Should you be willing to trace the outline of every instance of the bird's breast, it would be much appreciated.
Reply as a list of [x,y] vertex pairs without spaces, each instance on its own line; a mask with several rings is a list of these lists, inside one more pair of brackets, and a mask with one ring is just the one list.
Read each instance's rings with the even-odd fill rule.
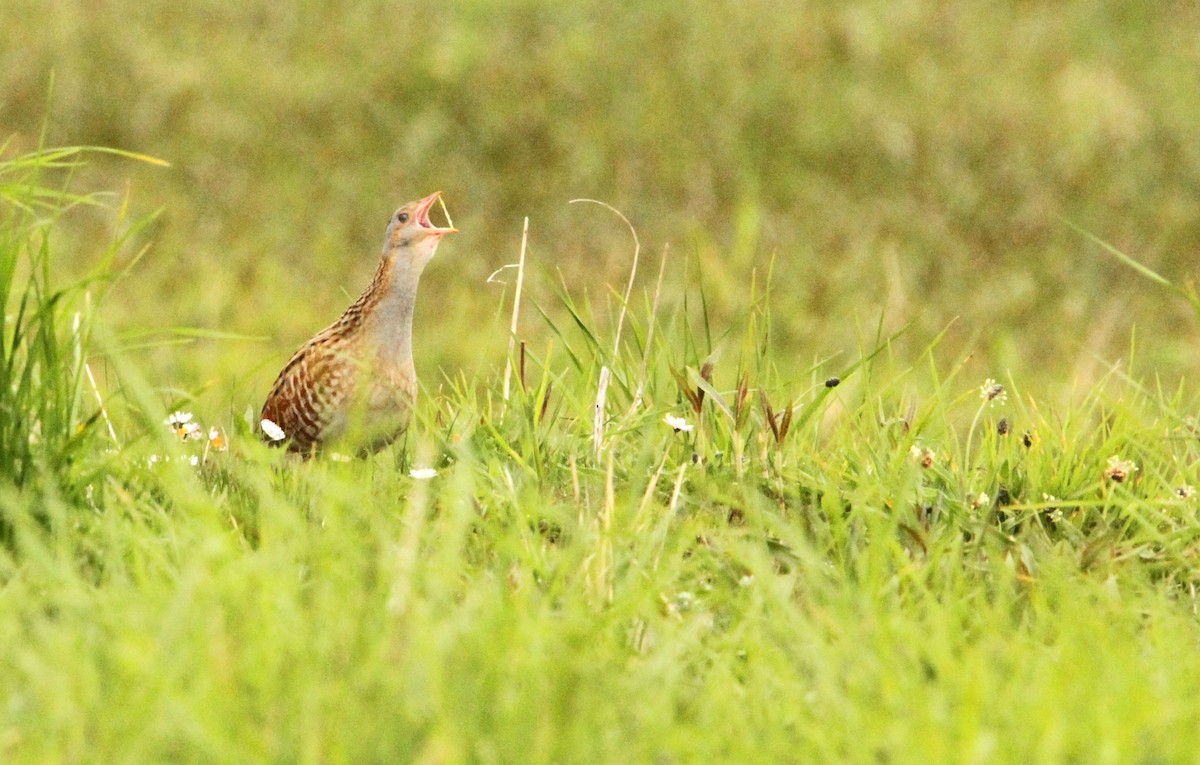
[[394,409],[410,409],[415,400],[417,391],[415,371],[411,362],[396,364],[381,363],[369,377],[366,405],[370,410],[383,411]]

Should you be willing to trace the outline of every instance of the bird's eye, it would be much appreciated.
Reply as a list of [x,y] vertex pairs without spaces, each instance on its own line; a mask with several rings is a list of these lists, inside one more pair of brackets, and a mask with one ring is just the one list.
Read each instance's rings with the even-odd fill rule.
[[407,212],[402,212],[397,215],[397,221],[402,224],[408,222],[409,216]]

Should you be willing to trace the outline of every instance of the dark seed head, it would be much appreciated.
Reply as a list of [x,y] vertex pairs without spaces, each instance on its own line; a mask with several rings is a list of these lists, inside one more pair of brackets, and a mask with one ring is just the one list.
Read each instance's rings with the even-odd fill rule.
[[835,376],[828,378],[825,382],[825,387],[829,388],[833,388],[838,386],[841,382],[840,378]]
[[1010,423],[1007,417],[1001,417],[997,424],[997,433],[1002,436],[1007,435],[1010,431]]

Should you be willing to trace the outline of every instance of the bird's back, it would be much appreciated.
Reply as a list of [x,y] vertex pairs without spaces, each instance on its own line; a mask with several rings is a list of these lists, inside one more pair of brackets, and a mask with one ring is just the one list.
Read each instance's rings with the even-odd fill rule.
[[348,452],[373,452],[393,441],[406,426],[416,394],[416,377],[411,362],[395,365],[381,362],[376,334],[349,310],[341,319],[315,336],[297,351],[281,371],[264,403],[261,418],[274,422],[285,434],[289,451],[307,454],[349,435]]
[[289,451],[308,453],[318,446],[341,435],[346,425],[346,414],[359,374],[358,345],[353,335],[343,331],[338,322],[319,333],[297,351],[282,370],[273,385],[262,408],[261,418],[273,422],[280,427],[287,438]]

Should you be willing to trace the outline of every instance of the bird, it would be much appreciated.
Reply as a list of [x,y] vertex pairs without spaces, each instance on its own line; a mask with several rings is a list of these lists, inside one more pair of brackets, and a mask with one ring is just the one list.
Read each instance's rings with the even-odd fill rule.
[[264,438],[306,458],[333,444],[361,455],[373,453],[394,441],[406,429],[417,392],[417,381],[412,354],[412,323],[419,278],[445,235],[457,232],[457,228],[435,226],[428,216],[441,191],[397,208],[388,221],[381,257],[371,283],[338,319],[312,337],[294,353],[274,381],[261,410],[260,424]]

